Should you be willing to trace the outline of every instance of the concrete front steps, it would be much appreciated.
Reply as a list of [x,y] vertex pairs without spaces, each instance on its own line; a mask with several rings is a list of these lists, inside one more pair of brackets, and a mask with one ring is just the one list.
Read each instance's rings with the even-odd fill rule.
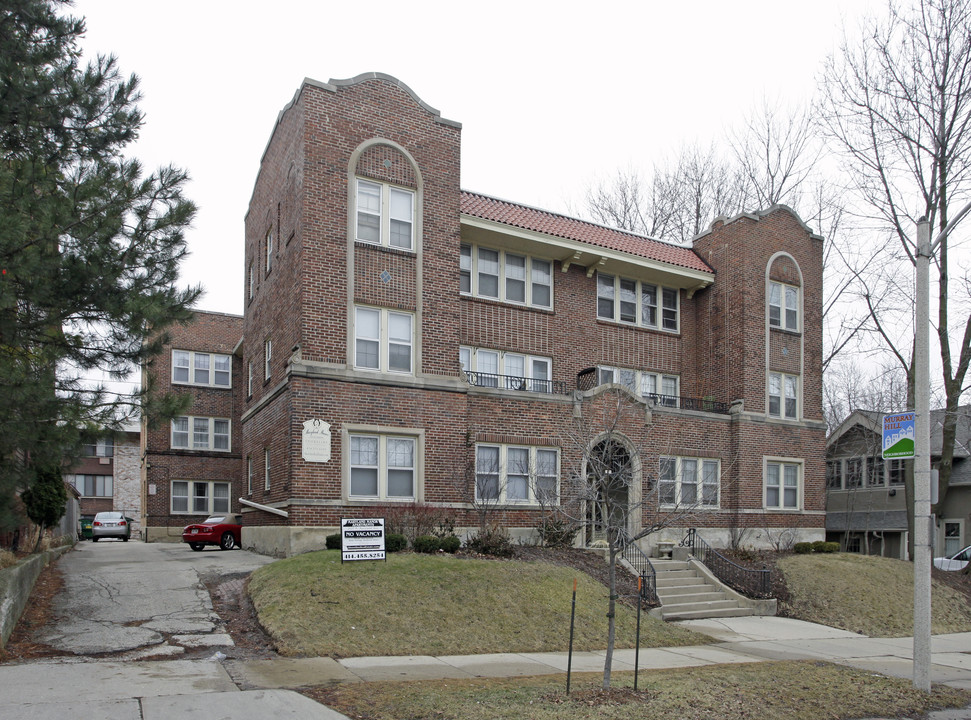
[[742,596],[716,579],[705,566],[690,557],[686,560],[651,560],[656,572],[656,591],[662,605],[650,612],[664,620],[677,620],[764,615],[776,615],[776,600],[756,600]]

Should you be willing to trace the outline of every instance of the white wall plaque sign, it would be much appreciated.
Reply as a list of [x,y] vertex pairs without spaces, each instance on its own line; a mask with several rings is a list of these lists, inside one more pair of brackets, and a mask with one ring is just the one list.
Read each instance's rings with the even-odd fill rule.
[[303,422],[302,441],[302,458],[308,462],[328,462],[331,457],[331,437],[330,424],[317,418]]

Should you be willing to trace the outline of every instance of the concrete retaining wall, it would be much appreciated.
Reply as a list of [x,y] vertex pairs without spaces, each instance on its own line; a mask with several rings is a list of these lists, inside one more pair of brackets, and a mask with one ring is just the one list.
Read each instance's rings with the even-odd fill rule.
[[43,568],[65,552],[73,548],[73,545],[67,545],[33,555],[14,566],[0,570],[0,649],[4,648],[28,602],[33,587]]

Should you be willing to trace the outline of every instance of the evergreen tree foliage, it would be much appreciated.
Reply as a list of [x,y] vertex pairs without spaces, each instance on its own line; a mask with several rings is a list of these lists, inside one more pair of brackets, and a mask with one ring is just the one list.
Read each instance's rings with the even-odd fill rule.
[[[59,463],[51,466],[37,468],[33,482],[23,492],[21,497],[29,518],[43,530],[56,525],[65,513],[67,496]],[[41,532],[38,536],[38,548],[43,537]]]
[[83,428],[112,427],[135,412],[140,399],[137,394],[118,396],[81,380],[94,369],[122,379],[160,349],[166,326],[187,320],[200,289],[177,287],[179,263],[186,253],[184,234],[196,209],[183,195],[186,172],[167,166],[145,176],[139,163],[122,153],[136,138],[143,121],[137,77],[122,77],[114,57],[100,56],[83,66],[79,46],[85,22],[61,13],[65,0],[6,0],[0,8],[0,530],[12,523],[12,493],[26,489],[39,477],[31,468],[55,466],[76,446]]

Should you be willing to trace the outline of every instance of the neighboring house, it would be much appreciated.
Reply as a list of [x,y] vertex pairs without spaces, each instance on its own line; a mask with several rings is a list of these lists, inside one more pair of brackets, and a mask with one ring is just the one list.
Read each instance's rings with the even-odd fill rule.
[[[565,494],[591,452],[636,456],[626,505],[690,503],[697,512],[643,545],[682,537],[687,522],[715,545],[727,545],[732,535],[749,545],[823,539],[825,514],[824,469],[825,428],[821,406],[822,239],[783,205],[716,221],[689,248],[459,189],[461,125],[440,115],[394,77],[369,73],[350,80],[305,81],[278,118],[261,163],[245,224],[244,317],[197,312],[194,324],[172,330],[168,352],[147,369],[158,387],[193,394],[192,409],[169,427],[143,434],[148,539],[178,538],[181,527],[210,512],[244,512],[243,545],[284,556],[321,547],[343,517],[383,515],[389,506],[418,503],[451,510],[463,529],[478,525],[473,506],[492,501],[497,521],[516,535],[531,535],[550,503]],[[593,419],[618,387],[639,410],[636,418],[575,445],[577,419]],[[633,512],[625,518],[631,533],[642,529],[647,513]]]
[[123,428],[120,432],[101,436],[82,446],[81,457],[69,461],[64,477],[80,494],[80,512],[82,516],[92,516],[101,511],[120,511],[133,519],[133,537],[138,535],[141,510],[140,431],[138,425],[134,424]]
[[[856,409],[827,439],[827,539],[841,543],[846,551],[906,559],[908,542],[907,501],[903,477],[911,460],[883,460],[882,455],[882,413]],[[969,449],[971,438],[971,405],[958,408],[959,415],[952,473],[948,493],[937,509],[934,556],[950,555],[971,542],[971,463]],[[933,468],[938,466],[941,452],[943,410],[931,411],[931,459]]]

